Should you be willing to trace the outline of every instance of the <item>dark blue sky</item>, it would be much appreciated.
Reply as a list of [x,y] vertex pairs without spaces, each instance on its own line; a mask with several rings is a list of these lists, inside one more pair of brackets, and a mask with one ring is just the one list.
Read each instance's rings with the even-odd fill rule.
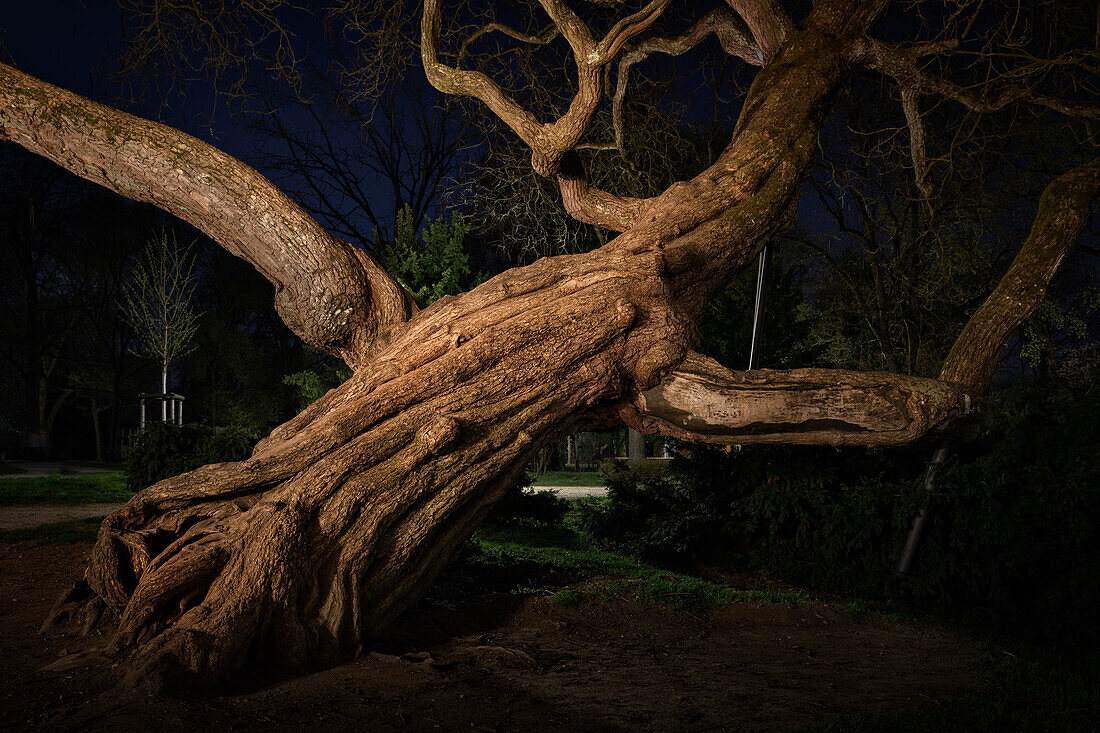
[[118,36],[120,16],[117,4],[111,0],[88,0],[84,3],[73,0],[31,0],[27,2],[9,2],[0,14],[0,26],[4,47],[16,67],[50,82],[86,94],[93,92],[93,76],[108,52],[108,39]]
[[[118,106],[118,96],[107,86],[116,63],[112,55],[118,51],[121,34],[121,14],[116,0],[31,0],[27,2],[9,2],[0,13],[0,39],[3,43],[4,60],[43,80],[100,101]],[[165,120],[176,127],[213,143],[237,156],[248,158],[255,145],[255,140],[238,121],[225,114],[218,114],[214,121],[215,131],[197,121],[214,109],[224,112],[224,105],[216,109],[211,97],[198,84],[188,91],[186,109],[180,110],[181,99],[177,97]],[[162,100],[150,100],[148,116],[154,114]],[[142,114],[142,110],[129,108],[130,113]]]

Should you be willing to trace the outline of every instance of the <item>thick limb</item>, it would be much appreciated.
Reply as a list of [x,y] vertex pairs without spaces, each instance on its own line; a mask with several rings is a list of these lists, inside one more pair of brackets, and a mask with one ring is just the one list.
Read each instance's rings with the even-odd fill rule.
[[351,655],[368,643],[371,636],[418,596],[539,447],[589,410],[621,395],[633,379],[619,365],[636,361],[667,330],[664,304],[631,295],[645,271],[622,271],[615,260],[592,254],[563,262],[544,261],[527,272],[507,273],[462,296],[444,301],[419,315],[392,345],[321,400],[323,406],[266,439],[246,462],[208,466],[162,482],[142,492],[104,522],[82,587],[61,600],[55,620],[98,617],[105,608],[120,617],[113,650],[130,660],[129,681],[154,685],[215,686],[247,667],[288,673]]
[[646,433],[719,444],[786,443],[829,445],[904,445],[943,430],[971,411],[971,399],[956,386],[935,380],[881,372],[857,372],[833,369],[813,369],[733,371],[700,354],[691,353],[655,387],[640,393],[621,410],[625,422]]
[[276,287],[276,307],[287,325],[306,341],[345,360],[352,367],[362,362],[371,351],[379,348],[389,327],[407,320],[417,307],[401,286],[364,252],[330,235],[260,173],[210,145],[167,126],[129,115],[49,84],[0,63],[0,136],[50,159],[75,174],[137,201],[150,202],[197,227],[233,254],[247,260]]
[[984,396],[990,387],[1002,353],[1012,335],[1023,321],[1042,303],[1052,280],[1065,257],[1079,239],[1083,225],[1100,190],[1100,158],[1071,170],[1051,182],[1044,191],[1028,237],[998,285],[970,319],[956,340],[941,370],[940,379],[958,384],[973,394]]

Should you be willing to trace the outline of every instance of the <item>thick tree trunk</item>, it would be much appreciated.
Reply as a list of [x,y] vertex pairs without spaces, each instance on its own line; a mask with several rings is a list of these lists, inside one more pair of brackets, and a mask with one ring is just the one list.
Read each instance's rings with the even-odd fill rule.
[[88,625],[106,610],[120,616],[114,649],[134,657],[131,681],[196,686],[219,684],[244,666],[289,671],[353,654],[426,587],[539,447],[631,390],[638,376],[623,367],[678,332],[667,328],[671,315],[663,301],[635,295],[654,288],[643,271],[624,270],[619,258],[598,254],[544,261],[522,271],[503,274],[475,292],[439,303],[413,321],[406,333],[343,384],[260,443],[248,461],[208,466],[147,488],[103,524],[85,581],[59,604],[49,622],[78,616]]
[[364,253],[327,234],[257,172],[191,137],[91,102],[0,65],[0,134],[124,195],[154,203],[189,221],[259,269],[275,286],[278,311],[301,338],[347,360],[355,375],[262,441],[247,461],[207,466],[148,488],[103,523],[85,579],[59,602],[47,624],[74,618],[90,628],[106,614],[119,617],[113,649],[131,658],[130,681],[203,687],[220,684],[245,667],[290,672],[352,654],[422,591],[538,449],[552,439],[587,426],[625,423],[644,432],[729,443],[784,441],[875,445],[916,440],[968,411],[969,398],[955,385],[893,375],[814,370],[732,372],[693,352],[696,320],[707,303],[785,222],[794,208],[829,99],[846,76],[854,47],[880,4],[840,0],[820,2],[796,30],[770,1],[730,5],[745,12],[766,64],[752,85],[729,147],[709,169],[651,199],[618,202],[579,183],[579,171],[559,168],[601,98],[598,63],[629,38],[627,29],[597,47],[563,4],[551,3],[576,54],[581,91],[565,117],[543,126],[480,73],[449,69],[437,60],[439,2],[425,4],[423,46],[429,79],[439,87],[480,97],[532,144],[536,168],[560,178],[564,197],[627,230],[595,253],[539,260],[418,313],[408,294]]

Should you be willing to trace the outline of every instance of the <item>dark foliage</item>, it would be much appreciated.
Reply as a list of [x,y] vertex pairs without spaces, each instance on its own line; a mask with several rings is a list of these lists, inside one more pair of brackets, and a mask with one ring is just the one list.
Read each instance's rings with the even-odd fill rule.
[[154,422],[147,425],[128,454],[126,465],[127,489],[136,492],[166,478],[212,463],[245,460],[250,454],[257,439],[244,431],[236,428],[216,429],[202,425],[175,426],[169,423]]
[[527,491],[530,487],[530,480],[525,474],[492,509],[487,521],[497,524],[520,524],[542,526],[552,526],[560,523],[570,508],[570,504],[567,500],[559,498],[552,491],[546,490],[534,492]]
[[[1100,646],[1093,620],[1100,597],[1100,554],[1096,553],[1100,496],[1096,415],[1100,407],[1100,386],[1080,389],[1016,390],[1000,394],[982,441],[962,448],[939,472],[931,497],[923,489],[924,469],[931,447],[896,450],[843,450],[783,446],[747,448],[731,452],[690,446],[689,454],[675,460],[667,475],[639,476],[623,465],[609,473],[610,502],[584,505],[580,525],[593,537],[651,561],[682,565],[711,564],[742,571],[764,570],[813,589],[882,600],[985,625],[1040,641],[1057,641],[1091,649]],[[932,513],[914,572],[899,578],[894,571],[911,518],[923,503]]]

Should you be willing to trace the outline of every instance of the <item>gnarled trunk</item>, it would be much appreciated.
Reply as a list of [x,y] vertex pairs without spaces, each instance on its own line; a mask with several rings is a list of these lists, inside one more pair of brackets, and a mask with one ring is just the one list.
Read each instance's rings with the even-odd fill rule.
[[603,254],[542,262],[526,270],[502,275],[473,293],[438,303],[411,323],[409,330],[341,385],[260,443],[247,461],[205,467],[149,487],[103,523],[85,582],[58,605],[51,622],[79,615],[92,620],[106,609],[120,616],[114,647],[135,658],[130,680],[162,684],[211,685],[248,666],[292,672],[304,666],[349,656],[423,591],[540,446],[630,390],[638,376],[621,368],[671,335],[668,308],[660,300],[639,298],[635,292],[646,289],[644,273],[625,271]]
[[866,45],[864,31],[882,4],[852,0],[822,0],[797,28],[773,0],[729,2],[745,25],[722,43],[748,48],[763,67],[748,93],[731,144],[710,168],[650,199],[622,198],[591,188],[572,154],[602,97],[603,67],[668,4],[653,0],[597,41],[576,15],[558,0],[542,2],[574,51],[579,90],[567,113],[543,125],[482,73],[451,68],[439,60],[440,0],[426,1],[421,49],[429,81],[446,92],[479,97],[532,147],[535,169],[559,182],[567,211],[623,233],[595,253],[539,260],[418,312],[410,296],[365,253],[330,235],[258,173],[192,137],[105,107],[0,65],[0,134],[130,198],[151,202],[183,218],[253,265],[275,285],[278,311],[299,337],[349,362],[354,377],[265,438],[247,461],[207,466],[147,488],[104,522],[84,581],[59,602],[47,623],[76,619],[89,628],[106,614],[119,616],[113,649],[133,659],[128,679],[157,685],[216,686],[247,666],[288,672],[351,655],[423,590],[542,444],[581,426],[625,423],[643,432],[721,443],[784,442],[875,445],[910,442],[946,427],[971,408],[963,389],[988,382],[967,377],[990,371],[1005,337],[1038,301],[1018,298],[1020,289],[1044,288],[1100,182],[1096,164],[1071,175],[1072,211],[1051,219],[1046,197],[1020,268],[1043,265],[1035,278],[1007,277],[978,349],[963,344],[949,359],[944,381],[827,370],[733,372],[695,353],[695,322],[708,302],[785,222],[796,205],[828,101]]

